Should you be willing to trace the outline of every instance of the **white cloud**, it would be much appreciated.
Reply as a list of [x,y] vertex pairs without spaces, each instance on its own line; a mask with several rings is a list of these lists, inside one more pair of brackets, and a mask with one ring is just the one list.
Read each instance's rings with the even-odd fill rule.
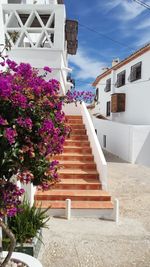
[[95,79],[102,71],[102,69],[105,65],[105,63],[88,56],[87,53],[80,48],[78,51],[76,56],[70,56],[69,58],[69,62],[75,65],[77,69],[76,72],[76,78],[79,79]]
[[[110,11],[111,10],[117,8],[115,7],[120,7],[120,11],[117,12],[117,14],[115,14],[116,19],[118,19],[122,21],[126,21],[131,20],[135,18],[141,14],[145,9],[144,7],[140,5],[135,2],[127,0],[109,0],[105,5],[106,10]],[[148,0],[147,3],[149,2]]]
[[136,42],[136,46],[142,46],[150,42],[150,37],[149,32],[146,32],[141,35],[140,36],[139,40]]
[[140,23],[138,24],[140,25],[137,25],[136,29],[145,29],[150,27],[150,18],[147,18]]

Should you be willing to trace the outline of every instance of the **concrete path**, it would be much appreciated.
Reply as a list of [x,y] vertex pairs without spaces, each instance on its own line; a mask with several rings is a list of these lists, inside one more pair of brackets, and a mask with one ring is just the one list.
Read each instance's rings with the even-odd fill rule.
[[44,229],[43,239],[44,245],[41,250],[39,256],[39,260],[43,263],[43,267],[134,267],[150,267],[150,168],[137,165],[133,165],[123,161],[115,156],[105,152],[105,154],[108,164],[109,190],[114,198],[118,198],[120,202],[120,221],[117,226],[115,222],[108,221],[104,221],[97,219],[86,219],[82,218],[78,219],[73,219],[69,221],[62,219],[52,218],[49,222],[49,229]]

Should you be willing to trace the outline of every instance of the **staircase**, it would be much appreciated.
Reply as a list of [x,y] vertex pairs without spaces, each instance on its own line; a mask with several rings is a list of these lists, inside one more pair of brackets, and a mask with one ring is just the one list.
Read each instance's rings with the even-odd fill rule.
[[35,195],[35,203],[37,207],[42,205],[42,208],[46,208],[51,205],[50,213],[54,215],[60,215],[64,214],[65,204],[65,199],[71,199],[72,215],[79,216],[93,216],[105,217],[105,213],[113,212],[113,205],[111,201],[111,197],[108,192],[102,190],[102,186],[100,182],[99,177],[94,160],[86,132],[81,116],[67,116],[68,120],[68,124],[70,125],[72,130],[70,136],[65,143],[63,154],[54,157],[58,160],[60,164],[59,177],[62,180],[52,189],[44,192],[42,191],[37,191]]

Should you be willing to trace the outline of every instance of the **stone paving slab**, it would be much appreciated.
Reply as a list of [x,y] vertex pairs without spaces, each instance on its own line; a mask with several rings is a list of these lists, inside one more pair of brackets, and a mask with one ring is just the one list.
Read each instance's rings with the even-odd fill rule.
[[39,257],[44,267],[150,267],[150,168],[138,165],[133,165],[123,161],[111,154],[105,152],[105,155],[108,162],[108,168],[109,188],[110,192],[114,198],[118,198],[120,202],[120,220],[118,225],[114,222],[95,219],[73,218],[69,221],[64,219],[52,218],[49,222],[49,229],[45,229],[43,235],[43,241],[45,245],[42,248],[40,252]]

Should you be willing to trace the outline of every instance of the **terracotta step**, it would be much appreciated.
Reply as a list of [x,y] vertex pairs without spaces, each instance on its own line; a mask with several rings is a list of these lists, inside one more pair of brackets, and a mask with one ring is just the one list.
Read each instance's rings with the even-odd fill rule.
[[69,146],[64,146],[63,151],[65,153],[79,153],[84,154],[89,153],[87,154],[91,153],[91,148],[89,147],[83,147]]
[[70,161],[72,160],[68,161],[64,160],[65,161],[59,161],[59,166],[63,167],[65,169],[75,169],[90,170],[96,170],[96,165],[92,160],[91,162],[89,161],[90,162],[84,161],[86,162],[82,161]]
[[[113,207],[113,205],[111,201],[72,201],[71,204],[72,209],[112,209]],[[35,203],[36,207],[41,207],[47,209],[45,208],[51,207],[51,209],[65,209],[66,203],[65,205],[65,201],[60,201],[54,200],[56,201],[36,201]]]
[[36,195],[35,196],[35,200],[65,200],[69,198],[70,199],[76,201],[110,201],[111,199],[110,195],[106,192],[102,190],[70,190],[53,189],[46,191],[43,194],[43,191],[38,191]]
[[83,135],[71,134],[69,138],[67,139],[70,140],[80,140],[80,141],[84,140],[88,141],[88,136],[87,135]]
[[72,128],[70,129],[85,129],[85,128],[84,124],[68,124],[68,123],[66,124]]
[[84,129],[71,129],[71,136],[72,134],[77,135],[86,135],[86,130]]
[[70,146],[85,147],[90,147],[90,142],[88,141],[82,140],[82,142],[79,140],[70,140],[68,139],[66,140],[64,145],[66,146]]
[[62,179],[86,179],[84,178],[89,179],[99,179],[99,177],[98,172],[94,170],[90,170],[86,171],[84,170],[76,169],[76,171],[73,169],[60,169],[58,172],[59,178]]
[[76,160],[83,161],[81,160],[86,161],[90,161],[94,160],[94,158],[92,154],[87,154],[71,153],[62,153],[64,154],[54,156],[53,159],[60,160],[67,160],[65,161],[69,160],[74,161],[72,160]]
[[77,124],[75,125],[79,124],[83,124],[83,123],[82,119],[67,119],[67,123],[70,124],[75,124],[73,125]]
[[80,115],[66,115],[66,118],[69,119],[82,119],[82,116]]
[[61,179],[61,181],[53,187],[55,188],[53,189],[70,189],[77,190],[75,189],[80,190],[98,190],[102,188],[102,187],[98,179]]

